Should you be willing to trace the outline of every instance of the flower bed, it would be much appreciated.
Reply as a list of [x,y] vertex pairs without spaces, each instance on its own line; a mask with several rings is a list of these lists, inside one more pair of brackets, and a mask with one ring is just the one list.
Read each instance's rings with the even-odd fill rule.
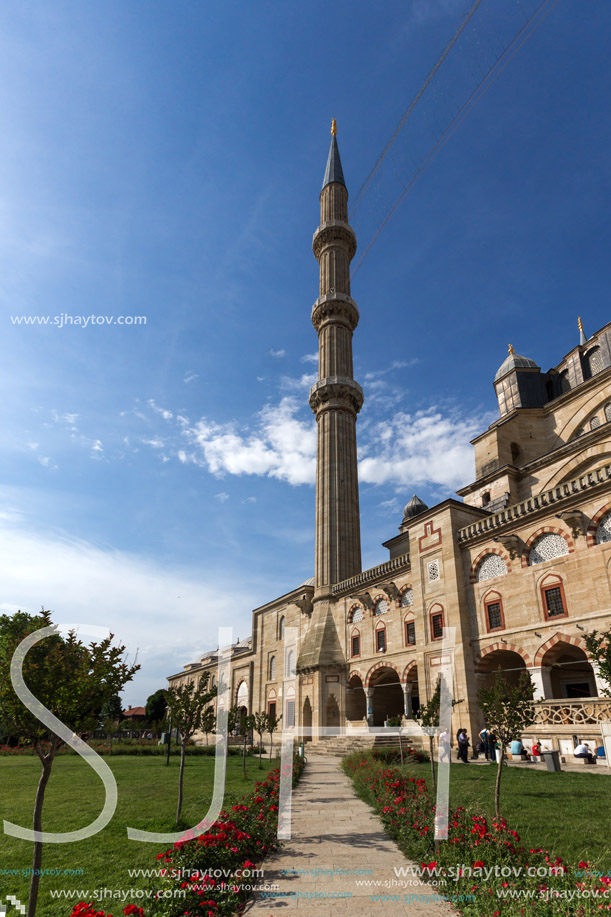
[[449,812],[448,840],[435,843],[434,836],[436,807],[424,779],[411,776],[403,770],[387,767],[366,753],[355,753],[342,761],[343,768],[353,781],[358,795],[372,806],[380,816],[386,829],[406,855],[420,865],[425,881],[427,876],[432,879],[439,894],[444,896],[464,915],[483,917],[535,914],[547,917],[553,914],[582,917],[611,910],[611,877],[599,875],[586,861],[573,868],[545,849],[526,849],[520,845],[519,835],[502,818],[489,821],[483,816],[471,813],[461,807]]
[[[257,868],[268,852],[278,847],[277,834],[280,769],[275,769],[267,774],[266,779],[256,784],[254,792],[244,797],[228,811],[222,811],[214,825],[207,832],[195,838],[189,832],[169,849],[157,855],[160,876],[154,880],[153,890],[155,894],[146,910],[131,905],[122,914],[137,917],[194,917],[199,914],[208,917],[228,917],[238,911],[249,895],[247,886],[260,884],[260,880],[249,872]],[[69,917],[113,917],[102,911],[96,911],[93,903],[78,902]],[[303,759],[296,755],[293,764],[293,786],[297,783],[303,770]],[[185,893],[184,897],[175,897],[171,894],[178,890]],[[214,873],[223,870],[223,877],[216,877]]]

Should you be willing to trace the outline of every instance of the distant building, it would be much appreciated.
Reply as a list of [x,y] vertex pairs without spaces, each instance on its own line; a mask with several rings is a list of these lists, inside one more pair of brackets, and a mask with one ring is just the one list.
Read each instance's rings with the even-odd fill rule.
[[[611,627],[611,323],[587,338],[579,321],[580,342],[545,374],[533,360],[510,351],[494,378],[500,417],[475,440],[475,481],[459,490],[459,497],[428,508],[416,495],[407,503],[397,534],[384,543],[390,558],[373,569],[362,571],[355,421],[363,402],[363,392],[353,377],[352,338],[360,316],[350,293],[350,263],[357,245],[348,221],[347,192],[334,132],[320,197],[321,224],[314,235],[313,248],[320,265],[320,291],[311,313],[319,341],[319,378],[309,393],[318,428],[314,578],[253,611],[253,637],[233,646],[231,702],[249,711],[272,710],[283,715],[283,726],[325,727],[340,731],[383,725],[389,716],[414,717],[436,687],[444,626],[456,628],[454,697],[464,700],[453,712],[453,730],[462,725],[474,736],[484,725],[477,701],[477,688],[491,679],[499,666],[511,682],[528,669],[542,703],[527,734],[568,752],[575,736],[598,743],[601,722],[611,721],[611,699],[602,696],[603,683],[584,646],[584,632]],[[214,669],[217,656],[209,654],[168,679],[172,685]],[[286,628],[296,628],[297,648],[284,648]]]

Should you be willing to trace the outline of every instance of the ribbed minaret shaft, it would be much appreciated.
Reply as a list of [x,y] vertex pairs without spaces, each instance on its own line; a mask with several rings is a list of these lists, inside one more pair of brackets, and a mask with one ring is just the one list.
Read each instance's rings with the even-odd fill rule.
[[319,337],[319,378],[310,391],[310,404],[317,421],[316,524],[315,533],[315,597],[329,594],[331,585],[361,572],[360,527],[356,442],[356,418],[363,402],[362,389],[353,379],[352,334],[358,323],[358,310],[350,295],[350,263],[356,251],[355,235],[348,222],[348,194],[344,181],[333,122],[332,141],[320,199],[321,223],[314,236],[313,249],[320,266],[319,297],[313,307],[312,320]]

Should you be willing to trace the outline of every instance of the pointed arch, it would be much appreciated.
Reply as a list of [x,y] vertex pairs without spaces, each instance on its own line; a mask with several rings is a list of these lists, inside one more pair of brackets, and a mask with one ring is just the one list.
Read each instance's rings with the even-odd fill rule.
[[476,660],[475,668],[477,673],[482,673],[486,671],[486,667],[483,664],[485,657],[491,653],[499,651],[508,651],[513,652],[521,657],[528,668],[532,667],[532,663],[527,652],[520,646],[508,643],[496,642],[485,647],[480,653]]
[[558,632],[542,644],[536,652],[534,666],[541,666],[543,658],[546,652],[559,642],[563,642],[578,647],[584,651],[589,660],[590,657],[586,649],[584,641],[580,637],[571,636],[562,632]]
[[596,535],[599,523],[606,514],[611,511],[611,500],[602,506],[595,514],[592,518],[586,533],[586,540],[588,548],[596,546]]
[[575,553],[575,547],[573,539],[567,531],[562,529],[557,526],[546,525],[539,528],[531,534],[525,544],[521,559],[522,567],[526,567],[530,566],[530,556],[531,550],[535,542],[541,537],[546,534],[553,534],[561,536],[567,544],[568,550],[568,554]]
[[486,556],[493,554],[498,556],[504,561],[508,573],[512,573],[512,567],[510,558],[507,552],[502,548],[495,545],[483,550],[476,556],[472,563],[470,573],[469,582],[474,585],[477,581],[477,572],[479,566]]
[[382,668],[393,669],[396,673],[399,678],[399,672],[394,664],[384,659],[377,663],[372,666],[369,670],[365,678],[364,687],[370,687],[372,678],[376,671]]

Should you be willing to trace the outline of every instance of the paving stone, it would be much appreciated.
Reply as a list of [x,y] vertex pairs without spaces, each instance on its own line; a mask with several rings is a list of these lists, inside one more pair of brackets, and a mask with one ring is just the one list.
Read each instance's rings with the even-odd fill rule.
[[[338,760],[331,757],[311,756],[302,779],[294,792],[292,810],[292,836],[281,849],[262,863],[266,885],[277,885],[277,899],[263,898],[259,891],[247,906],[246,914],[253,917],[305,917],[309,912],[318,917],[377,917],[406,917],[439,917],[456,913],[447,903],[438,901],[439,893],[434,887],[419,882],[416,874],[410,877],[414,884],[404,889],[356,885],[357,881],[385,881],[396,878],[394,868],[411,864],[382,829],[380,821],[354,793],[350,779],[341,771]],[[402,901],[371,901],[371,894],[400,894]],[[373,870],[368,874],[331,874],[334,868],[341,869]],[[409,894],[422,896],[421,900],[402,898]]]

